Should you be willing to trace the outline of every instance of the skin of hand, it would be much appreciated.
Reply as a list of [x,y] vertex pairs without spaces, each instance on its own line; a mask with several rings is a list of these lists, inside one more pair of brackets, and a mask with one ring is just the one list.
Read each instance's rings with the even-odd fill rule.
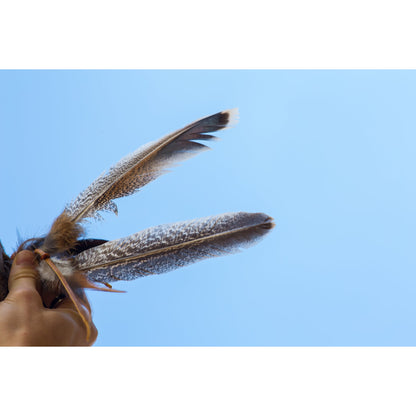
[[86,297],[79,299],[84,308],[84,314],[91,324],[91,336],[89,341],[86,340],[86,329],[72,302],[67,297],[54,309],[49,309],[44,306],[43,302],[46,295],[41,296],[41,283],[36,268],[35,256],[32,252],[25,250],[18,253],[15,258],[9,275],[9,292],[6,298],[0,304],[0,346],[90,346],[95,342],[98,332],[91,319],[91,310]]

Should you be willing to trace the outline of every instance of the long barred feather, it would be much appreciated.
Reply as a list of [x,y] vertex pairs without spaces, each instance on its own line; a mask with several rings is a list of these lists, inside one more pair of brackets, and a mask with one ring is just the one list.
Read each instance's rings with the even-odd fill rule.
[[97,282],[108,282],[120,280],[130,280],[143,276],[164,273],[193,263],[208,258],[234,253],[241,247],[252,245],[267,233],[274,225],[270,217],[262,213],[230,213],[189,221],[181,222],[153,227],[127,237],[112,241],[84,251],[75,257],[76,268],[86,274],[89,280]]
[[122,197],[130,195],[165,172],[168,167],[175,163],[190,157],[203,150],[207,150],[207,146],[193,140],[209,140],[215,137],[205,133],[214,132],[225,128],[236,118],[237,110],[227,110],[199,120],[159,140],[146,144],[121,160],[98,178],[71,203],[67,205],[65,212],[71,221],[75,223],[89,217],[99,218],[98,211],[105,210],[117,213],[117,207],[113,200]]

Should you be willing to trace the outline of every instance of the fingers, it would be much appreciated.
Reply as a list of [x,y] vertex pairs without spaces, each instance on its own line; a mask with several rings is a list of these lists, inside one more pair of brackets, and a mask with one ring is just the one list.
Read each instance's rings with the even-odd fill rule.
[[[0,306],[3,310],[0,315],[10,328],[14,329],[19,338],[6,345],[91,345],[95,342],[98,332],[91,318],[91,309],[83,290],[75,289],[75,299],[80,310],[80,314],[69,298],[63,300],[56,309],[44,308],[43,297],[48,297],[48,290],[42,289],[41,281],[37,271],[37,262],[35,254],[29,251],[24,250],[16,254],[10,273],[8,282],[9,292],[7,296]],[[56,296],[59,292],[50,290],[49,296]],[[5,311],[9,310],[9,315],[6,319]],[[0,327],[0,339],[2,333]]]
[[31,252],[26,250],[23,250],[16,255],[10,273],[8,282],[9,290],[8,298],[17,296],[16,294],[20,293],[29,298],[32,298],[41,303],[41,298],[38,291],[40,288],[40,282],[36,267],[35,255]]
[[87,344],[90,346],[92,346],[95,342],[98,336],[98,331],[94,323],[92,321],[91,324],[91,335],[89,340]]
[[[71,316],[73,321],[77,323],[78,331],[81,331],[82,335],[79,339],[82,341],[80,345],[92,345],[95,341],[98,335],[97,329],[92,320],[91,309],[88,301],[84,293],[84,297],[77,296],[78,304],[82,314],[86,321],[83,321],[83,319],[78,312],[74,304],[70,298],[66,298],[59,303],[59,304],[53,311],[67,315],[68,317]],[[88,340],[87,338],[87,330],[85,325],[88,325],[90,333]]]

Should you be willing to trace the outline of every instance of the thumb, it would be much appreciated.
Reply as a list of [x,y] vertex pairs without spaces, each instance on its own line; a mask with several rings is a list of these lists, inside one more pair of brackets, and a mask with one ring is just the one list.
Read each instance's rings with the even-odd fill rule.
[[33,252],[27,250],[23,250],[17,254],[15,258],[10,272],[8,284],[10,293],[16,292],[19,289],[27,289],[35,291],[40,287],[40,282],[38,273],[36,269],[36,260],[35,256]]

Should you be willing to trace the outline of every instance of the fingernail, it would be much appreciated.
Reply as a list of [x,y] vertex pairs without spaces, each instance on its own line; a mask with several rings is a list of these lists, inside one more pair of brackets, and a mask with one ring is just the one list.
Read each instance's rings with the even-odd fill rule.
[[34,262],[34,257],[33,253],[27,250],[25,250],[18,253],[15,258],[15,264],[19,266],[33,266]]

